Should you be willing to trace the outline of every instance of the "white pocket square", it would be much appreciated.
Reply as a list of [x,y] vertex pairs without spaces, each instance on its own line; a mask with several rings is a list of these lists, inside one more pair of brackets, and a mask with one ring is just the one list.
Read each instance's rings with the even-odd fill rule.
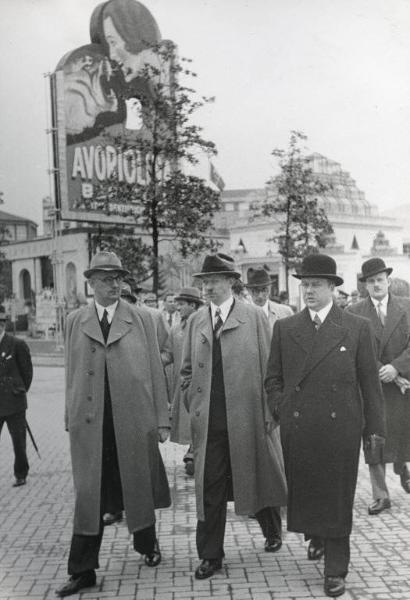
[[345,352],[346,351],[346,347],[342,346],[341,345],[340,350],[341,352]]

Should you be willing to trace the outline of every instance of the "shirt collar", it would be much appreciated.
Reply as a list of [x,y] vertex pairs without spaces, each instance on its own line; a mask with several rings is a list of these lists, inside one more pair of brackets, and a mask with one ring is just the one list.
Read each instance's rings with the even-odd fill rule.
[[118,304],[118,300],[113,304],[105,307],[101,305],[95,301],[95,304],[99,320],[101,321],[102,318],[104,313],[104,310],[106,310],[108,314],[107,318],[109,323],[111,324],[114,314]]
[[319,316],[321,322],[323,323],[328,315],[333,305],[333,301],[330,301],[327,305],[318,311],[312,311],[309,307],[309,311],[311,319],[313,320],[316,314]]
[[212,302],[211,301],[211,306],[212,320],[214,324],[216,320],[215,313],[218,308],[219,308],[221,312],[221,317],[224,324],[225,322],[231,309],[234,300],[233,296],[231,296],[220,305],[216,305]]
[[386,294],[386,295],[382,300],[378,300],[370,296],[372,302],[376,309],[378,308],[379,303],[381,303],[381,306],[384,313],[388,312],[387,311],[388,298],[388,294]]
[[269,301],[268,299],[262,307],[261,307],[267,317],[269,317]]

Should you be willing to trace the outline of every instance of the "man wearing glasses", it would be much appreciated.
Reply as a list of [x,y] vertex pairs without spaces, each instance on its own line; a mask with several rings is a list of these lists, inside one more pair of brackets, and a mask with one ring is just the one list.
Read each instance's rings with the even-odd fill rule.
[[90,268],[83,272],[95,294],[93,303],[70,314],[67,320],[65,349],[66,363],[66,428],[69,432],[75,496],[74,527],[68,563],[69,580],[55,593],[61,598],[95,585],[98,559],[104,529],[103,514],[125,511],[128,528],[133,535],[134,549],[143,555],[146,566],[155,567],[161,562],[161,556],[155,529],[155,509],[170,506],[169,488],[158,445],[167,439],[169,431],[166,385],[153,318],[146,309],[133,307],[120,298],[122,277],[128,274],[115,253],[101,252],[93,257]]

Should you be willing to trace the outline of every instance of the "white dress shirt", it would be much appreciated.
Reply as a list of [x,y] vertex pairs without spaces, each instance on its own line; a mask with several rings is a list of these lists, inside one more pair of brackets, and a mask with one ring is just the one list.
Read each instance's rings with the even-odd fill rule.
[[269,318],[269,301],[268,299],[262,307],[261,307],[266,316]]
[[317,313],[322,325],[329,313],[333,305],[333,301],[330,301],[327,305],[318,311],[314,311],[309,308],[310,318],[311,316],[312,321],[314,321],[314,318]]
[[95,301],[95,304],[98,316],[99,321],[101,322],[105,309],[107,312],[107,319],[109,324],[111,324],[114,316],[114,314],[118,304],[118,299],[114,304],[107,306],[102,306]]
[[[381,312],[385,318],[387,314],[388,297],[389,298],[387,293],[386,295],[382,300],[378,300],[372,297],[370,297],[373,304],[375,308],[377,313]],[[379,304],[381,304],[381,305],[379,309]]]
[[233,305],[234,300],[233,296],[231,296],[226,300],[219,306],[215,305],[212,301],[211,303],[212,325],[214,329],[217,318],[215,314],[217,309],[220,308],[221,318],[224,324],[231,309],[232,303]]

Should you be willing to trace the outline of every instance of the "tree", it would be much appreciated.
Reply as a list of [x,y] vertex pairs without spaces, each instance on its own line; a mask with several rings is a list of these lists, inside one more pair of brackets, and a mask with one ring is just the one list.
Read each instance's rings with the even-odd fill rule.
[[[198,98],[194,90],[182,84],[179,79],[196,77],[188,67],[189,59],[177,60],[175,44],[164,42],[152,49],[151,60],[144,65],[139,73],[138,97],[145,134],[138,137],[126,132],[114,137],[108,132],[104,134],[110,145],[115,147],[116,153],[127,158],[130,169],[138,169],[141,176],[136,184],[127,182],[114,171],[108,181],[98,187],[96,196],[100,203],[100,208],[107,214],[115,214],[112,207],[120,199],[135,219],[136,228],[133,234],[124,236],[115,235],[108,245],[120,253],[127,267],[134,266],[143,281],[152,274],[153,290],[158,296],[158,277],[161,266],[160,244],[167,242],[184,258],[191,254],[196,255],[206,249],[213,249],[218,246],[210,234],[214,215],[220,208],[220,194],[209,187],[203,179],[184,172],[184,167],[198,163],[198,156],[205,154],[209,157],[216,154],[215,144],[203,138],[201,127],[191,122],[195,112],[213,99],[204,97]],[[123,92],[123,100],[129,100],[131,92],[127,87]],[[124,246],[129,248],[129,252],[123,253]],[[138,231],[141,235],[136,243]]]
[[318,204],[319,197],[323,195],[330,189],[329,185],[322,180],[315,174],[310,166],[309,157],[304,155],[300,147],[301,142],[307,139],[303,133],[296,131],[291,131],[288,150],[276,149],[271,153],[279,160],[280,174],[268,180],[268,193],[266,199],[262,204],[252,207],[255,216],[275,217],[275,229],[279,230],[269,241],[275,241],[284,263],[286,275],[286,288],[288,292],[288,285],[289,271],[299,265],[304,256],[325,247],[329,237],[333,232],[333,228],[328,220],[325,212]]
[[3,302],[5,298],[11,295],[12,291],[12,281],[11,266],[11,262],[6,259],[4,252],[2,252],[1,247],[6,244],[8,239],[9,233],[7,229],[4,225],[0,225],[0,302]]

